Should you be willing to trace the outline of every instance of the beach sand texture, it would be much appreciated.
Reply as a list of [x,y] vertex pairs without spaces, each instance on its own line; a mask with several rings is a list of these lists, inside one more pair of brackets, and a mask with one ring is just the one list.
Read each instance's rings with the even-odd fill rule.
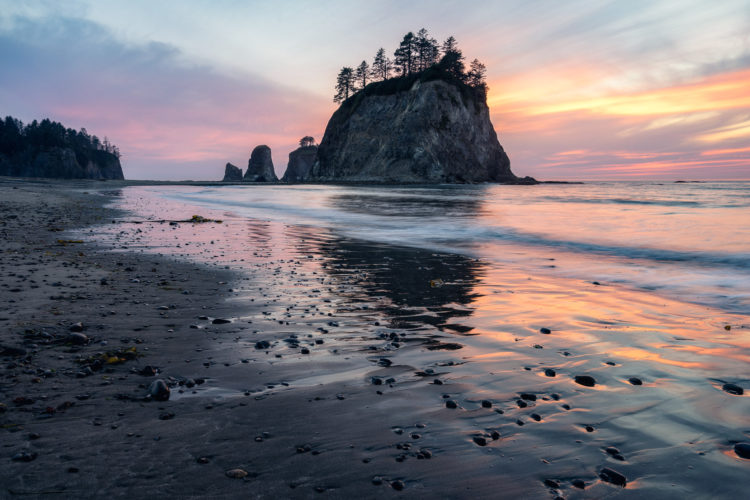
[[[0,182],[0,436],[0,496],[11,498],[372,498],[405,496],[411,498],[671,498],[742,497],[750,463],[739,443],[750,442],[749,390],[750,318],[620,285],[549,276],[461,255],[356,240],[322,229],[247,218],[162,200],[115,182],[38,182],[7,179]],[[185,222],[194,214],[222,222]]]

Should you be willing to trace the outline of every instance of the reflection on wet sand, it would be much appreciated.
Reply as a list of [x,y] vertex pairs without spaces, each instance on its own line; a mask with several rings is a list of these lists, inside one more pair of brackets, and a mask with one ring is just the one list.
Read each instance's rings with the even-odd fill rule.
[[[276,377],[287,385],[268,384],[253,394],[264,395],[313,385],[344,384],[347,390],[383,396],[358,409],[360,419],[380,411],[394,416],[382,425],[403,427],[426,421],[418,441],[440,461],[441,468],[421,472],[418,481],[433,485],[448,470],[460,470],[486,494],[498,480],[541,485],[551,496],[598,497],[609,495],[619,474],[627,479],[626,489],[645,496],[681,496],[713,484],[724,494],[736,493],[736,479],[747,473],[747,462],[728,452],[736,442],[750,439],[746,426],[750,399],[730,388],[750,385],[747,363],[750,346],[747,317],[673,300],[614,284],[553,277],[455,254],[373,243],[340,236],[333,231],[229,216],[226,223],[207,232],[184,225],[173,228],[142,224],[143,233],[115,234],[120,241],[136,241],[152,250],[236,270],[241,276],[235,296],[239,306],[250,297],[264,308],[250,319],[252,335],[234,347],[233,356],[264,363],[271,358]],[[376,198],[339,198],[340,204],[419,220],[419,215],[385,197]],[[399,465],[411,456],[400,441],[398,451],[386,444],[367,450],[372,456],[395,458]],[[463,199],[451,208],[472,217],[483,209]],[[268,342],[268,349],[258,350],[255,343],[261,334]],[[236,378],[221,383],[241,385]]]

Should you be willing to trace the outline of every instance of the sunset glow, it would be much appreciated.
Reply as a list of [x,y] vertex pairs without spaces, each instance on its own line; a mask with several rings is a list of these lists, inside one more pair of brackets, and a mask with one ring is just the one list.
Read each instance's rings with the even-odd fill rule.
[[[279,6],[200,3],[161,4],[82,1],[64,5],[7,3],[0,14],[0,51],[9,70],[0,74],[0,102],[4,112],[28,121],[46,116],[78,128],[87,127],[109,137],[122,150],[126,177],[213,179],[220,175],[224,162],[244,165],[254,145],[269,144],[278,174],[284,171],[288,154],[305,134],[321,139],[328,119],[337,106],[331,100],[337,69],[372,57],[381,45],[389,55],[404,32],[425,27],[439,40],[455,35],[468,61],[476,57],[487,64],[490,114],[502,145],[508,151],[514,173],[552,179],[684,178],[737,179],[750,177],[750,54],[747,43],[748,21],[742,1],[717,4],[670,2],[599,6],[584,2],[541,4],[477,2],[469,9],[451,4],[370,5],[333,2],[325,10],[294,2]],[[399,12],[398,17],[384,18],[383,12]]]

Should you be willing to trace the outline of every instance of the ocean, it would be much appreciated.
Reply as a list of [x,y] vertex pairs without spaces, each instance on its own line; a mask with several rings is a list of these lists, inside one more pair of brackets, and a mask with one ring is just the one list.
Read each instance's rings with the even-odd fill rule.
[[345,238],[471,256],[499,266],[513,267],[534,273],[616,284],[740,314],[750,314],[750,182],[667,183],[647,182],[590,182],[583,184],[545,184],[534,186],[481,185],[475,186],[327,186],[313,185],[279,186],[166,187],[136,188],[170,200],[225,212],[232,216],[326,230]]

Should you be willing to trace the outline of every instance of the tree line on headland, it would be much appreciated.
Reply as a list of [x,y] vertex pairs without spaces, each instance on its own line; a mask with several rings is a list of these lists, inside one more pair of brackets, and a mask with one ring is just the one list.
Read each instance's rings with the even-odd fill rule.
[[346,66],[341,69],[336,79],[334,102],[340,103],[362,90],[370,83],[406,77],[433,69],[444,72],[456,80],[473,88],[485,96],[488,89],[485,79],[487,67],[476,59],[471,61],[467,73],[464,62],[464,57],[454,37],[450,35],[441,45],[431,37],[426,29],[422,28],[415,34],[408,31],[393,54],[393,59],[388,57],[384,48],[378,50],[371,65],[364,60],[355,68]]
[[60,123],[45,118],[39,122],[35,120],[25,125],[19,120],[8,115],[4,120],[0,120],[0,153],[10,156],[20,153],[25,150],[40,151],[56,148],[71,148],[77,156],[86,156],[86,153],[94,151],[103,151],[111,154],[119,159],[121,155],[118,147],[110,143],[106,136],[102,141],[95,135],[89,135],[84,127],[79,132],[71,128],[66,128]]

